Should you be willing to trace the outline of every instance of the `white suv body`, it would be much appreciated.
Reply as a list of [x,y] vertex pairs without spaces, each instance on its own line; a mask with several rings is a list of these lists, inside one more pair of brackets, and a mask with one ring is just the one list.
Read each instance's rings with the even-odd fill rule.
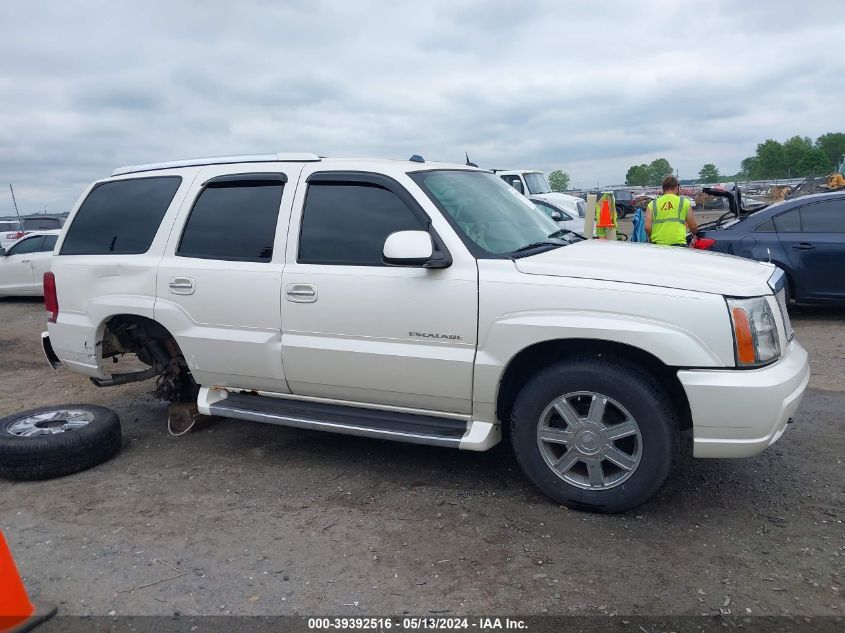
[[[531,231],[553,231],[558,227],[489,173],[459,165],[356,159],[324,159],[305,154],[199,160],[126,168],[88,188],[72,211],[59,240],[51,269],[56,289],[44,345],[48,359],[107,386],[168,372],[203,413],[472,450],[486,450],[501,441],[503,424],[509,428],[519,460],[532,480],[554,499],[575,506],[615,512],[639,504],[658,490],[670,466],[651,456],[650,441],[669,457],[676,432],[691,427],[696,457],[740,457],[756,454],[779,438],[797,409],[809,379],[807,355],[793,335],[775,294],[781,274],[773,265],[686,249],[594,241],[566,244],[555,238],[519,252],[496,253],[498,242],[528,229],[498,221],[523,206]],[[107,228],[99,246],[87,226],[112,212],[110,194],[124,189],[138,200],[160,200],[160,222],[150,229]],[[771,344],[780,350],[765,361],[740,368],[731,311],[748,305],[751,320],[771,321]],[[134,352],[152,368],[146,375],[111,375],[107,358]],[[531,394],[544,381],[563,385],[558,400]],[[670,431],[646,429],[650,400]],[[616,383],[602,383],[589,364],[606,363]],[[488,221],[478,214],[498,205],[509,209]],[[248,204],[276,210],[259,218]],[[224,215],[231,231],[214,233]],[[517,420],[540,412],[545,422]],[[765,353],[755,337],[753,354]],[[132,242],[148,230],[147,242]],[[614,439],[625,430],[629,440]]]

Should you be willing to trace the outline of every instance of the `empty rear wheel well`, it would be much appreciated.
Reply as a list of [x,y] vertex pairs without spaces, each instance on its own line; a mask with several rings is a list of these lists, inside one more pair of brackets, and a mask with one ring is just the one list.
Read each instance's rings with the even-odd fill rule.
[[172,334],[162,325],[156,321],[144,316],[129,314],[118,314],[110,317],[102,323],[100,341],[102,359],[113,358],[126,354],[135,354],[140,361],[154,368],[157,376],[156,387],[153,394],[160,399],[172,402],[182,402],[195,400],[198,387],[192,376],[179,346]]
[[535,344],[519,352],[509,363],[501,379],[497,396],[496,409],[498,418],[506,428],[509,424],[513,405],[518,394],[531,377],[543,368],[572,356],[616,357],[634,364],[655,377],[668,394],[677,413],[681,429],[692,428],[692,421],[689,403],[684,390],[677,376],[677,369],[666,365],[656,357],[641,349],[625,344],[607,341],[588,339],[558,339]]

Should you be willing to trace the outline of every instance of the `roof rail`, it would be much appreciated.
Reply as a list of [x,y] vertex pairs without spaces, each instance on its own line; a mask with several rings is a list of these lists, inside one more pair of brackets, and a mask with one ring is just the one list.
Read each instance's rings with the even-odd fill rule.
[[238,155],[198,158],[118,167],[112,172],[112,176],[140,172],[169,169],[183,167],[241,163],[272,162],[313,162],[320,161],[321,157],[312,153],[276,153],[272,154]]

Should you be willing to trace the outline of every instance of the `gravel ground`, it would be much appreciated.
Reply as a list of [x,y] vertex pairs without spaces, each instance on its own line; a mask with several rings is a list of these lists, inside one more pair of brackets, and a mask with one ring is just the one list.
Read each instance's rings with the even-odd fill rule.
[[338,614],[467,613],[693,615],[705,613],[843,615],[842,574],[845,549],[843,494],[845,310],[799,310],[793,315],[798,336],[811,353],[812,380],[796,422],[776,445],[758,457],[740,460],[694,460],[685,456],[659,497],[635,512],[614,516],[588,515],[551,504],[525,480],[505,446],[486,453],[469,453],[224,420],[200,432],[176,439],[166,434],[166,408],[147,395],[148,383],[100,390],[66,369],[53,372],[44,363],[37,338],[45,322],[40,301],[0,299],[0,348],[6,365],[0,390],[0,415],[38,405],[79,402],[105,404],[120,413],[126,443],[119,457],[93,470],[57,480],[29,483],[0,482],[0,522],[32,594],[58,604],[63,614]]

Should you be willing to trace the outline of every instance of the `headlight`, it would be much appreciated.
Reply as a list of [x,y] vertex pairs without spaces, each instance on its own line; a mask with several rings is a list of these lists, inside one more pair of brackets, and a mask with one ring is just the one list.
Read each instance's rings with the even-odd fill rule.
[[765,296],[743,299],[726,298],[733,326],[736,361],[738,366],[751,367],[765,365],[778,359],[781,353],[776,322]]

